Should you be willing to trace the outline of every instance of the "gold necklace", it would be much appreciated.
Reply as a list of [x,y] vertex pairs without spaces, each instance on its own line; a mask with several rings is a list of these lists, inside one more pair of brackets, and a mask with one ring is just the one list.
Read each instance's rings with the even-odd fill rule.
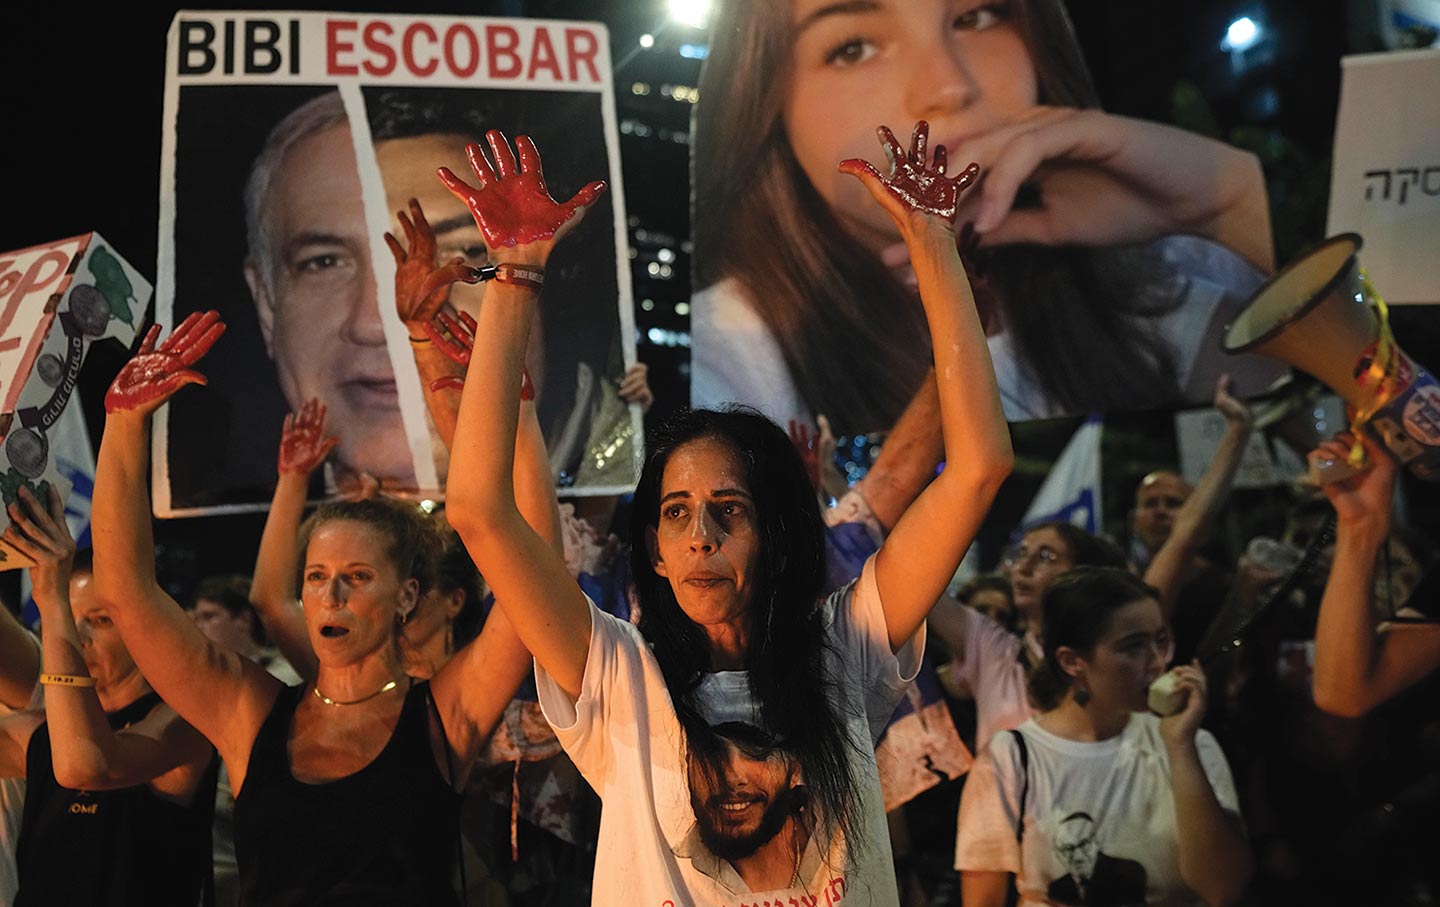
[[347,701],[333,700],[319,691],[318,684],[311,688],[315,696],[327,705],[337,707],[355,705],[365,702],[391,690],[395,689],[398,685],[398,681],[392,679],[378,690],[358,699]]

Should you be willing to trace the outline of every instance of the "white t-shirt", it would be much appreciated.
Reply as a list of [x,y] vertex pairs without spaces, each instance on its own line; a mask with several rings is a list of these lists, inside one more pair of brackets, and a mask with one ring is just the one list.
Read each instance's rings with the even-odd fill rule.
[[[1184,884],[1179,871],[1177,830],[1168,757],[1159,730],[1159,718],[1149,713],[1135,713],[1121,735],[1095,743],[1068,740],[1043,730],[1032,720],[1018,728],[1028,746],[1028,772],[1022,767],[1018,749],[1010,732],[998,733],[971,770],[963,795],[957,841],[956,869],[1016,873],[1022,905],[1071,904],[1081,903],[1157,907],[1193,907],[1204,902]],[[1223,753],[1212,735],[1201,729],[1196,741],[1200,761],[1222,809],[1239,816],[1238,797]],[[1016,841],[1017,799],[1028,774],[1028,788],[1023,809],[1023,843]]]
[[983,752],[997,732],[1017,727],[1032,717],[1035,712],[1029,703],[1027,669],[1020,661],[1022,645],[1030,645],[1035,656],[1043,656],[1033,636],[1022,639],[972,608],[964,607],[959,610],[964,619],[964,646],[961,652],[954,654],[952,663],[955,677],[968,685],[976,705],[977,722],[976,749]]
[[[1257,393],[1284,370],[1271,361],[1251,356],[1225,356],[1205,341],[1213,322],[1228,319],[1263,281],[1259,272],[1229,249],[1201,237],[1178,235],[1161,238],[1145,248],[1162,268],[1155,278],[1137,292],[1153,303],[1154,316],[1137,315],[1135,321],[1167,345],[1175,363],[1178,383],[1197,402],[1203,402],[1213,389],[1212,371],[1229,370],[1242,396]],[[692,359],[691,402],[697,408],[735,402],[753,406],[784,427],[790,418],[813,425],[810,411],[795,385],[776,339],[739,282],[727,278],[694,295],[691,310]],[[1011,335],[1003,330],[987,339],[1005,417],[1010,421],[1050,418],[1070,414],[1047,395],[1020,357]]]
[[[603,800],[593,888],[594,904],[639,904],[645,907],[736,907],[763,902],[858,906],[899,904],[873,748],[894,707],[919,666],[924,643],[924,627],[896,656],[890,649],[871,558],[856,581],[831,595],[823,605],[828,641],[825,669],[834,686],[859,789],[859,823],[865,846],[848,864],[842,840],[822,855],[814,840],[801,859],[799,885],[778,891],[750,892],[729,863],[713,857],[698,840],[685,763],[683,734],[657,661],[636,628],[591,606],[591,637],[580,697],[573,703],[540,666],[535,671],[541,705],[565,750]],[[701,683],[697,703],[711,725],[732,721],[760,724],[745,671],[708,674]]]

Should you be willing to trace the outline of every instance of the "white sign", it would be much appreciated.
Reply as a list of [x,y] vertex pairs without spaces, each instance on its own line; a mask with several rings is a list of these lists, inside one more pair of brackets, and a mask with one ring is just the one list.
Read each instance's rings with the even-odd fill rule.
[[1382,296],[1390,303],[1440,303],[1440,256],[1435,253],[1440,232],[1440,50],[1428,49],[1353,56],[1342,59],[1343,80],[1337,122],[1327,233],[1356,232],[1365,240],[1360,259]]

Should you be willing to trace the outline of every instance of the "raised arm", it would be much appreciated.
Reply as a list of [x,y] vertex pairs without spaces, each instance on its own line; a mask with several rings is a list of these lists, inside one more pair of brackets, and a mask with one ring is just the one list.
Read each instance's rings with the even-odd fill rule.
[[[1433,625],[1377,628],[1373,606],[1375,564],[1390,532],[1393,488],[1397,471],[1394,461],[1366,436],[1364,441],[1369,468],[1360,474],[1322,486],[1337,512],[1335,555],[1322,598],[1315,637],[1314,698],[1318,708],[1345,717],[1359,717],[1440,668],[1440,629]],[[1309,457],[1343,463],[1350,448],[1350,434],[1324,443]]]
[[75,547],[64,518],[64,506],[53,486],[49,492],[48,510],[22,485],[18,503],[7,508],[12,521],[4,539],[36,562],[30,570],[36,604],[44,624],[42,665],[45,674],[74,678],[79,682],[51,685],[46,695],[45,711],[52,743],[53,768],[56,780],[65,787],[81,790],[115,789],[147,783],[181,766],[189,766],[196,780],[212,754],[209,743],[165,705],[132,727],[118,731],[111,728],[81,652],[81,641],[71,609],[69,585]]
[[554,202],[545,186],[538,151],[525,135],[517,139],[518,163],[503,134],[493,130],[486,135],[496,161],[493,169],[478,144],[466,149],[481,187],[474,189],[445,168],[440,175],[452,192],[467,203],[479,226],[492,260],[501,266],[501,276],[486,290],[451,454],[447,511],[502,609],[535,659],[571,697],[578,697],[588,652],[590,625],[586,601],[555,548],[533,530],[519,511],[512,479],[523,358],[538,301],[544,266],[555,243],[572,227],[604,189],[604,183],[590,183],[565,205]]
[[876,461],[856,486],[880,524],[888,530],[896,526],[910,505],[936,476],[936,469],[944,458],[944,445],[939,391],[932,367],[884,441]]
[[876,577],[893,650],[898,651],[915,633],[947,585],[1014,462],[985,336],[957,250],[954,221],[960,192],[979,177],[974,164],[954,179],[946,178],[944,146],[937,147],[933,167],[927,167],[927,124],[917,124],[908,156],[885,127],[879,133],[891,166],[884,177],[865,161],[847,160],[840,169],[858,177],[896,223],[910,252],[930,330],[947,467],[903,513],[876,557]]
[[281,684],[243,656],[210,642],[157,582],[148,490],[150,415],[185,384],[204,383],[203,377],[191,369],[224,330],[215,312],[190,315],[157,350],[158,326],[150,328],[137,355],[123,367],[106,396],[107,419],[98,459],[92,513],[96,593],[112,609],[111,614],[136,664],[158,694],[219,749],[234,772],[237,756],[248,756],[249,747]]
[[1186,703],[1181,712],[1163,719],[1160,727],[1170,764],[1172,793],[1178,837],[1178,864],[1183,881],[1210,905],[1233,904],[1244,891],[1254,869],[1249,847],[1237,818],[1223,809],[1201,759],[1197,737],[1205,712],[1206,694],[1204,673],[1196,663],[1174,668],[1181,689],[1186,690]]
[[383,236],[396,262],[395,293],[397,313],[407,329],[428,410],[443,443],[448,446],[452,443],[459,402],[458,394],[451,392],[461,384],[465,365],[456,362],[437,347],[431,327],[436,315],[447,305],[451,285],[458,280],[475,283],[479,278],[476,269],[466,265],[463,258],[455,258],[442,267],[438,266],[436,237],[417,199],[409,200],[409,213],[397,211],[397,219],[405,236],[405,245],[389,232]]
[[1162,612],[1168,621],[1177,601],[1186,566],[1204,540],[1229,493],[1253,427],[1253,420],[1247,406],[1230,394],[1231,380],[1227,374],[1218,381],[1213,404],[1225,418],[1226,428],[1213,459],[1195,488],[1178,511],[1171,534],[1153,557],[1144,574],[1145,581],[1159,591]]
[[309,639],[302,609],[296,596],[296,583],[301,553],[298,549],[298,533],[307,497],[310,477],[338,443],[338,438],[325,435],[326,406],[317,399],[311,399],[295,414],[287,414],[283,426],[277,464],[277,483],[257,554],[249,597],[271,641],[302,678],[313,679],[318,671],[318,662]]
[[[507,608],[497,607],[491,611],[478,638],[461,649],[431,681],[441,713],[455,713],[464,720],[446,720],[445,725],[459,765],[472,766],[485,741],[489,738],[524,679],[532,673],[533,658],[512,625]],[[563,550],[555,492],[546,452],[533,401],[533,393],[522,398],[515,451],[514,489],[518,509],[523,519],[563,562]]]
[[[461,649],[432,679],[432,686],[457,763],[468,771],[526,676],[531,673],[532,657],[519,638],[502,607],[491,612],[479,637]],[[522,377],[513,478],[517,509],[528,525],[558,553],[563,555],[558,508],[548,459],[534,404],[534,388],[527,374]],[[436,315],[442,325],[428,329],[436,344],[460,366],[468,367],[473,347],[476,324],[465,312],[456,317],[444,311]],[[464,385],[463,377],[440,382],[432,391],[458,397]],[[452,779],[460,786],[466,778]]]

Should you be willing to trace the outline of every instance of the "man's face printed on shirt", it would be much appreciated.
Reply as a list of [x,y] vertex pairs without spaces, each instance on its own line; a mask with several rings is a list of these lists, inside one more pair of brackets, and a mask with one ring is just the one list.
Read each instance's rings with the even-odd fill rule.
[[1095,824],[1089,816],[1083,813],[1076,813],[1066,818],[1058,827],[1054,840],[1054,845],[1057,853],[1069,872],[1079,878],[1088,878],[1093,874],[1099,851],[1095,833]]
[[808,802],[808,793],[800,780],[798,767],[790,755],[768,743],[768,734],[747,725],[729,724],[714,728],[725,750],[713,766],[702,766],[692,754],[691,799],[701,841],[716,857],[731,861],[747,858],[775,840],[791,819],[799,816]]

